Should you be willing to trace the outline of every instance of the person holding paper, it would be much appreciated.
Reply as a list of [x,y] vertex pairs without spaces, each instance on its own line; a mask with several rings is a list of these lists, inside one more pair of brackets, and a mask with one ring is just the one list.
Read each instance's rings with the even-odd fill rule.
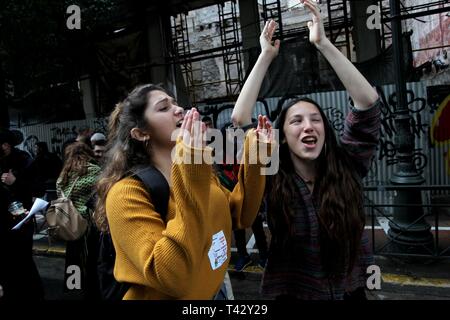
[[23,300],[25,292],[28,298],[36,300],[43,299],[44,295],[42,283],[36,266],[33,260],[32,253],[34,226],[32,219],[26,223],[19,230],[12,230],[18,221],[8,210],[9,205],[15,201],[20,201],[23,205],[25,209],[30,209],[32,202],[30,187],[30,175],[28,170],[31,160],[30,155],[14,147],[19,143],[11,131],[5,131],[0,133],[0,170],[1,174],[0,191],[0,252],[1,256],[0,271],[0,285],[2,285],[4,293],[2,300]]

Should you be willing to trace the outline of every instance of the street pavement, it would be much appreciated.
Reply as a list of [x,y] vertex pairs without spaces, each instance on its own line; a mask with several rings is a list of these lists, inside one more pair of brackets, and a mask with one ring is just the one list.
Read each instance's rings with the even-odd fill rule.
[[[394,258],[388,258],[376,256],[376,264],[380,266],[383,280],[381,284],[381,290],[367,291],[368,300],[450,300],[450,261],[446,260],[436,261],[426,260],[410,262]],[[38,266],[44,284],[47,300],[78,300],[78,296],[72,292],[64,292],[63,288],[64,266],[64,257],[60,256],[36,255],[35,260]],[[229,272],[233,288],[233,293],[236,300],[267,300],[267,298],[260,294],[260,287],[262,271],[259,267],[252,265],[248,267],[242,272],[233,272],[233,264],[230,264]],[[237,257],[233,256],[232,262]]]

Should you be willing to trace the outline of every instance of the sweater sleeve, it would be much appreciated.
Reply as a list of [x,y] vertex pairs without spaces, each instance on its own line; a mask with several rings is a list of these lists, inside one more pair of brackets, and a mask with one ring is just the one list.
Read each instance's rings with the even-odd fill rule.
[[260,142],[257,138],[255,130],[250,130],[247,135],[244,145],[244,152],[239,170],[237,183],[232,192],[228,191],[225,187],[220,186],[223,191],[228,195],[233,224],[233,228],[240,229],[244,229],[250,227],[253,223],[261,204],[265,187],[265,175],[261,175],[261,169],[266,165],[262,163],[261,155],[265,152],[259,153],[258,151],[267,150],[266,156],[270,156],[274,146],[270,144]]
[[[172,166],[172,188],[175,205],[175,216],[165,225],[159,214],[155,210],[148,193],[140,182],[129,179],[112,188],[107,197],[106,209],[112,237],[117,253],[115,275],[119,281],[125,281],[149,287],[175,298],[186,296],[191,287],[190,283],[205,253],[204,249],[210,241],[205,232],[205,220],[213,218],[208,216],[208,204],[212,170],[211,166],[205,163],[191,164],[179,160],[179,163]],[[176,147],[176,157],[185,159],[204,154],[211,156],[209,150],[193,149],[178,141]],[[137,277],[120,270],[120,263],[121,259],[127,259],[141,275]]]
[[348,153],[354,160],[359,173],[361,177],[365,177],[369,170],[372,159],[375,154],[377,146],[379,142],[380,134],[381,118],[380,120],[381,112],[380,105],[382,104],[381,99],[379,99],[372,107],[367,110],[362,111],[352,107],[345,121],[344,132],[341,138],[341,143]]

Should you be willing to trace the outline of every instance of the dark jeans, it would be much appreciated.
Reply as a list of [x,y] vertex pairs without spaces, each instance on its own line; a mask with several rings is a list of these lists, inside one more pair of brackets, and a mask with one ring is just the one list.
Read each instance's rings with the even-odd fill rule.
[[38,270],[34,261],[32,253],[34,226],[33,220],[30,220],[18,230],[14,231],[8,230],[1,236],[0,251],[2,255],[0,265],[0,284],[3,288],[4,296],[1,300],[6,300],[23,301],[24,299],[32,301],[40,300],[44,300],[44,291],[42,282]]
[[67,268],[71,265],[75,265],[79,267],[81,271],[81,289],[79,290],[75,289],[82,299],[89,300],[100,300],[99,283],[97,269],[97,264],[99,248],[99,232],[94,226],[90,226],[88,232],[84,236],[77,240],[73,241],[68,241],[66,245],[66,258],[64,287],[66,292],[68,291],[67,284],[67,279],[70,274],[67,274]]
[[[255,237],[256,244],[259,251],[259,255],[260,259],[267,259],[267,245],[266,238],[263,226],[263,222],[261,216],[258,214],[252,226],[252,230]],[[234,231],[235,242],[239,256],[244,256],[249,255],[246,248],[245,229],[238,229]]]

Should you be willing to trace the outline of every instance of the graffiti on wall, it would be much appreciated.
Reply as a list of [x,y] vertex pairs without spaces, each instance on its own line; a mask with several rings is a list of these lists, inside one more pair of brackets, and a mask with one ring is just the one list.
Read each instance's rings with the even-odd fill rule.
[[71,139],[73,139],[77,137],[77,131],[78,131],[76,126],[72,126],[71,128],[63,127],[64,128],[57,127],[53,127],[50,129],[51,133],[50,149],[55,153],[59,155],[60,156],[62,156],[62,149],[65,142]]
[[29,153],[33,158],[36,156],[36,145],[39,141],[39,139],[37,136],[33,135],[30,135],[24,140],[23,145],[23,149]]
[[[381,126],[379,152],[377,160],[379,161],[386,159],[386,166],[392,166],[398,163],[397,155],[398,150],[395,144],[395,137],[397,134],[397,129],[395,123],[395,111],[397,107],[397,97],[396,93],[391,94],[387,99],[382,90],[379,90],[381,97],[383,101]],[[429,125],[423,121],[423,112],[429,111],[428,109],[426,98],[416,97],[413,91],[409,90],[407,92],[407,104],[411,118],[410,125],[411,131],[416,139],[420,139],[423,137],[428,135],[429,129]],[[416,166],[416,168],[420,173],[427,165],[428,159],[422,148],[416,148],[413,152],[413,160]]]
[[97,119],[86,121],[86,123],[81,123],[77,125],[57,124],[49,125],[48,128],[41,129],[37,132],[45,132],[45,135],[34,133],[29,133],[23,143],[22,149],[28,152],[32,157],[36,157],[35,150],[35,144],[41,141],[48,143],[49,151],[55,153],[62,158],[62,150],[64,145],[68,140],[75,139],[81,126],[89,126],[95,132],[106,134],[107,130],[107,118],[97,118]]

